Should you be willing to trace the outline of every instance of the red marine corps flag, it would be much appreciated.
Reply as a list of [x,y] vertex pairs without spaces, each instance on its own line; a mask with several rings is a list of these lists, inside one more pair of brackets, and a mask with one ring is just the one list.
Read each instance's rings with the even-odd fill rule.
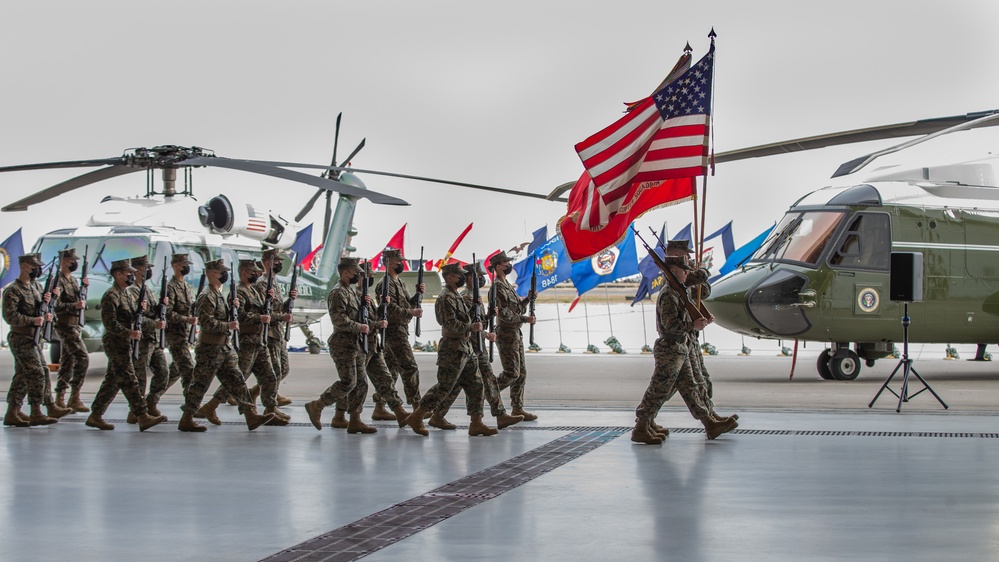
[[694,65],[685,68],[689,61],[682,58],[672,74],[677,74],[672,81],[669,76],[659,89],[646,99],[630,104],[626,115],[613,124],[576,145],[576,150],[586,170],[574,186],[568,198],[567,212],[558,225],[570,257],[575,262],[614,245],[623,238],[630,223],[650,210],[692,199],[695,193],[694,177],[706,174],[708,162],[708,139],[711,110],[714,50],[713,38],[708,53]]

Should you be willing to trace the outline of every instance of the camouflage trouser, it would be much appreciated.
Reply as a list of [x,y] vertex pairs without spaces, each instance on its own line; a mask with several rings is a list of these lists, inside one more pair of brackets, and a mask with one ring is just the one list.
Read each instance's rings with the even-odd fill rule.
[[427,411],[437,411],[455,389],[463,389],[466,397],[466,409],[469,416],[474,418],[483,416],[483,383],[478,371],[478,362],[467,341],[442,338],[438,352],[438,360],[437,383],[428,390],[421,400],[419,407]]
[[713,411],[713,407],[708,392],[708,387],[702,374],[701,367],[703,363],[702,355],[697,345],[689,345],[688,361],[684,363],[678,375],[674,389],[670,394],[667,401],[676,393],[679,393],[694,418],[702,421],[708,418]]
[[268,353],[272,366],[272,370],[275,375],[277,387],[280,388],[280,382],[288,376],[290,370],[287,346],[287,342],[283,338],[283,333],[281,338],[269,337],[267,346]]
[[[252,341],[247,338],[240,342],[240,349],[238,353],[239,361],[239,370],[246,379],[251,373],[256,377],[260,390],[261,402],[265,408],[276,408],[277,385],[268,348],[261,343]],[[225,387],[219,387],[213,397],[222,402],[226,402],[230,397]]]
[[527,374],[525,354],[522,335],[520,329],[509,329],[497,327],[497,345],[503,370],[498,378],[497,382],[500,392],[510,386],[511,405],[514,410],[523,409]]
[[222,345],[211,344],[204,342],[199,342],[195,349],[195,357],[196,363],[192,379],[185,392],[185,402],[181,409],[186,413],[196,413],[213,379],[217,378],[230,395],[237,400],[240,414],[245,413],[249,409],[255,409],[251,400],[242,374],[239,368],[239,359],[235,351],[231,348],[229,343]]
[[[414,406],[418,405],[421,398],[420,389],[419,370],[407,334],[390,330],[387,333],[384,354],[384,360],[391,374],[393,389],[397,380],[401,378],[403,383],[403,388],[407,403]],[[373,397],[375,404],[385,402],[377,392]]]
[[[164,351],[158,347],[158,342],[141,339],[139,345],[139,359],[135,364],[135,372],[140,390],[144,395],[147,391],[147,379],[149,382],[149,389],[156,387],[163,388],[168,386],[170,375],[165,356]],[[151,369],[152,377],[148,378],[147,373]]]
[[347,333],[338,333],[330,337],[329,341],[330,355],[334,361],[339,379],[324,391],[319,398],[324,406],[330,406],[334,404],[342,405],[347,412],[360,412],[367,395],[368,386],[365,380],[365,357],[357,342],[357,335]]
[[32,334],[17,334],[10,331],[7,342],[14,357],[15,371],[8,390],[7,401],[9,405],[20,407],[27,395],[29,404],[33,406],[51,403],[51,393],[48,389],[51,383],[45,385],[49,379],[48,368],[41,350],[41,346],[34,343]]
[[654,352],[655,368],[648,387],[635,413],[638,423],[651,422],[659,410],[673,391],[679,374],[685,365],[689,363],[689,352],[687,343],[678,343],[660,338],[655,341]]
[[[367,377],[370,381],[372,386],[376,391],[376,395],[382,399],[381,403],[386,404],[392,409],[402,406],[402,402],[394,387],[392,377],[384,360],[383,354],[376,351],[372,348],[367,355],[365,366],[365,370]],[[337,409],[346,410],[347,403],[341,401],[336,403]],[[359,409],[356,413],[360,413]]]
[[160,386],[155,378],[150,387],[150,395],[154,395],[158,401],[166,391],[175,383],[180,379],[182,389],[186,390],[192,378],[195,365],[188,340],[186,338],[181,340],[168,342],[168,351],[170,352],[171,360],[169,368],[169,377],[164,385]]
[[[491,415],[494,417],[499,417],[506,414],[506,410],[502,400],[497,381],[497,379],[493,373],[489,359],[488,351],[487,349],[477,355],[477,364],[480,375],[483,382],[483,389],[486,402],[490,405]],[[441,416],[445,416],[457,398],[461,390],[457,385],[442,403],[436,408],[435,412]],[[488,345],[487,341],[484,345]]]
[[98,416],[102,416],[115,398],[120,389],[125,396],[132,413],[138,416],[146,413],[146,405],[138,385],[131,354],[131,347],[127,340],[122,340],[105,337],[103,341],[104,349],[108,358],[107,371],[91,406],[92,412]]
[[77,392],[82,388],[89,365],[89,355],[81,337],[81,330],[79,326],[62,326],[57,323],[54,328],[60,339],[60,365],[58,373],[58,380],[55,388],[56,392],[64,392],[68,387]]

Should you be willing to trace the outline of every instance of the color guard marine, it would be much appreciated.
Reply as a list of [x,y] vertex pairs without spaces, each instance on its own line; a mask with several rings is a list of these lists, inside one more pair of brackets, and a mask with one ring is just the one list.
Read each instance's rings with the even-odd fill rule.
[[172,254],[171,262],[172,276],[167,286],[167,311],[166,346],[172,359],[169,368],[169,375],[165,387],[158,384],[151,385],[148,399],[158,401],[166,391],[179,380],[183,389],[187,388],[193,375],[194,362],[190,347],[191,343],[190,337],[198,322],[193,306],[196,296],[184,277],[190,273],[191,265],[188,253]]
[[[73,412],[84,413],[91,411],[81,402],[80,395],[89,365],[89,354],[82,340],[80,321],[80,311],[86,307],[86,302],[81,296],[81,285],[89,285],[89,279],[79,281],[71,274],[78,268],[79,260],[74,247],[59,252],[59,278],[58,285],[60,290],[55,309],[56,318],[54,328],[59,337],[60,349],[58,379],[55,389],[57,406],[70,408]],[[70,391],[69,403],[65,402],[66,390]]]
[[[389,297],[388,308],[388,324],[384,346],[384,354],[385,362],[391,374],[393,388],[397,379],[402,379],[406,402],[415,408],[421,400],[419,370],[409,339],[409,325],[414,318],[421,318],[424,310],[417,305],[417,294],[409,295],[406,285],[399,277],[404,269],[401,250],[387,247],[382,253],[382,259],[389,279],[387,291]],[[373,396],[375,410],[372,415],[373,420],[393,420],[397,417],[383,408],[384,401],[377,391]],[[417,288],[420,293],[426,290],[424,285]]]
[[[278,393],[276,398],[278,407],[283,407],[291,404],[292,400],[280,394],[280,384],[289,374],[290,370],[288,354],[288,345],[286,325],[292,320],[292,314],[290,308],[290,300],[286,300],[280,287],[277,283],[271,283],[273,294],[271,320],[268,326],[268,336],[267,341],[268,353],[276,379]],[[256,282],[262,293],[266,293],[267,281],[272,269],[275,276],[283,270],[287,262],[295,267],[290,258],[278,249],[265,249],[262,254],[261,264],[264,271]],[[288,299],[298,298],[297,289],[292,289],[289,293]],[[256,395],[255,389],[251,387],[251,395]]]
[[[140,390],[144,395],[147,391],[147,379],[149,382],[149,389],[166,387],[169,379],[169,372],[164,352],[158,345],[158,331],[166,327],[165,322],[160,320],[157,314],[158,305],[156,296],[159,292],[154,290],[151,283],[146,283],[153,278],[153,266],[146,255],[132,258],[131,264],[135,271],[135,284],[129,287],[138,299],[142,286],[146,286],[142,325],[142,336],[139,342],[139,358],[135,363],[135,371]],[[157,407],[158,396],[151,391],[146,396],[147,410],[152,415],[157,416],[161,415]],[[137,423],[133,414],[127,418],[127,423]],[[150,370],[153,377],[146,377]]]
[[523,323],[534,324],[537,318],[528,314],[529,297],[522,300],[517,294],[515,288],[506,278],[512,272],[511,259],[504,251],[490,257],[489,268],[495,272],[497,311],[496,341],[503,370],[498,378],[499,390],[510,388],[512,410],[511,415],[523,417],[525,421],[535,421],[537,416],[524,410],[525,392],[527,373],[523,337],[521,330]]

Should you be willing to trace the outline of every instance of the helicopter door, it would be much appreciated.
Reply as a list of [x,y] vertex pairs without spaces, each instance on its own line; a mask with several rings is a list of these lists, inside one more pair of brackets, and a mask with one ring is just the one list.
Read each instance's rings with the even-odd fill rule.
[[886,327],[892,329],[888,333],[894,333],[898,320],[895,309],[888,300],[888,274],[891,249],[891,223],[889,214],[881,212],[858,212],[847,220],[827,260],[830,270],[830,281],[824,297],[823,307],[829,326],[830,340],[841,342],[867,342],[883,340]]

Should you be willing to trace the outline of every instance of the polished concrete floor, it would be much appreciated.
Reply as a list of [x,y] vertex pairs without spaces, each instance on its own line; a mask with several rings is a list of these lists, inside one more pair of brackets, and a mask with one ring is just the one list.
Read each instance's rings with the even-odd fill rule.
[[[503,430],[497,437],[471,438],[463,431],[432,431],[428,439],[381,421],[376,435],[358,436],[325,427],[321,432],[308,425],[301,399],[287,409],[296,424],[247,432],[233,408],[222,408],[223,425],[200,435],[177,432],[178,401],[168,396],[164,409],[171,421],[143,433],[124,423],[125,403],[120,395],[106,417],[118,423],[115,432],[86,429],[79,414],[50,427],[0,430],[0,560],[232,560],[612,560],[997,560],[999,549],[999,417],[965,413],[744,411],[738,431],[709,442],[685,410],[671,405],[659,417],[674,432],[663,446],[635,445],[629,439],[632,410],[538,408],[541,419]],[[458,406],[449,417],[460,425],[468,421]]]

